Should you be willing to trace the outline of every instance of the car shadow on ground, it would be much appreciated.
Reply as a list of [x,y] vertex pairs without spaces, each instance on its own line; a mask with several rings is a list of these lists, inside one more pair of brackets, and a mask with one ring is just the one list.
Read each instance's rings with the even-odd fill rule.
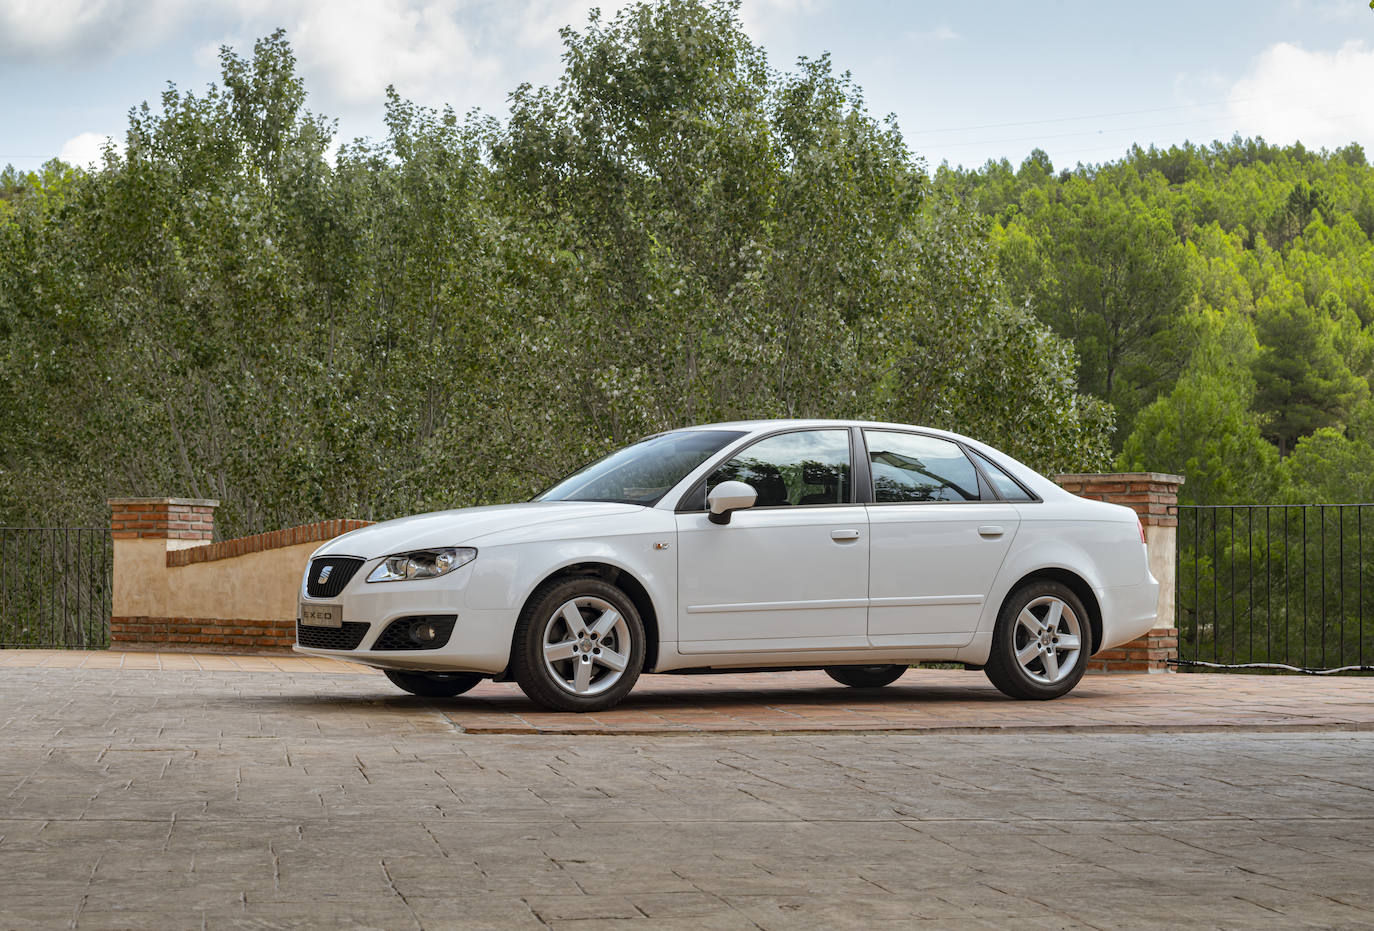
[[[658,713],[675,710],[729,710],[747,714],[750,709],[806,712],[831,706],[846,709],[919,707],[930,709],[977,705],[1032,705],[1008,698],[980,677],[963,684],[912,682],[871,689],[850,688],[838,685],[750,687],[747,676],[738,676],[739,684],[694,684],[691,676],[650,676],[611,711],[594,713],[598,718],[636,712]],[[484,682],[468,693],[450,698],[426,698],[405,694],[384,681],[359,682],[356,694],[348,693],[244,696],[239,700],[265,708],[289,708],[317,713],[355,711],[365,707],[437,709],[447,712],[523,715],[549,713],[524,696],[516,684]],[[1101,698],[1087,682],[1054,704]]]

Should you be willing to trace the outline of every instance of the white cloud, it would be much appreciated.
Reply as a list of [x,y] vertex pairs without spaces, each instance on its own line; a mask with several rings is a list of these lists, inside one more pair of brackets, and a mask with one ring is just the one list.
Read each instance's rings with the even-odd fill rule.
[[[555,81],[561,72],[562,26],[584,29],[591,9],[600,8],[603,21],[611,21],[631,0],[195,0],[0,0],[0,55],[32,59],[70,58],[91,54],[116,55],[183,35],[195,66],[215,73],[220,45],[230,45],[242,56],[250,56],[254,40],[285,27],[316,112],[341,117],[346,125],[361,117],[373,125],[387,85],[394,84],[402,96],[427,106],[452,105],[460,111],[475,107],[501,113],[508,94],[523,81],[539,84]],[[744,0],[740,15],[754,37],[813,12],[827,0]],[[217,41],[205,42],[207,28],[221,37]]]
[[156,41],[181,21],[192,8],[175,0],[3,0],[0,4],[0,53],[23,59],[80,54],[113,54]]
[[[67,140],[62,147],[58,158],[69,164],[84,168],[94,164],[98,166],[103,164],[103,151],[106,143],[113,137],[109,134],[94,132],[85,132]],[[123,146],[122,142],[115,141],[115,149],[122,152]]]
[[825,0],[742,0],[740,11],[741,22],[748,35],[756,42],[762,42],[769,34],[782,31],[786,27],[792,25],[790,20],[815,13]]
[[1273,143],[1290,143],[1298,139],[1310,147],[1338,147],[1355,140],[1370,149],[1374,143],[1374,108],[1369,105],[1370,88],[1374,88],[1374,51],[1361,41],[1350,41],[1334,52],[1308,51],[1294,44],[1278,43],[1256,57],[1249,75],[1234,83],[1227,98],[1231,120],[1242,135],[1259,134]]
[[[342,138],[382,133],[380,114],[386,86],[395,85],[401,96],[428,107],[453,106],[461,113],[476,106],[494,114],[504,113],[507,97],[524,80],[537,85],[556,81],[562,70],[560,28],[585,29],[590,11],[599,7],[603,22],[611,21],[631,0],[195,0],[0,0],[0,55],[54,59],[98,52],[113,55],[158,42],[176,43],[199,71],[217,74],[219,48],[227,44],[243,57],[251,56],[254,41],[284,27],[315,112],[339,118]],[[814,12],[828,0],[743,0],[741,16],[754,38]],[[73,159],[83,164],[98,156],[102,135],[84,133],[67,143]]]
[[462,79],[479,82],[489,80],[498,66],[492,57],[481,55],[470,33],[459,26],[454,0],[414,3],[404,0],[346,0],[342,4],[307,4],[288,33],[294,46],[304,74],[318,77],[346,106],[377,101],[386,85],[395,83],[403,95],[433,100],[452,83]]
[[248,56],[254,39],[284,26],[312,97],[311,108],[334,116],[377,109],[386,86],[393,83],[402,96],[431,107],[450,103],[461,111],[476,106],[497,111],[520,81],[547,82],[558,75],[562,25],[584,26],[591,8],[599,7],[608,21],[628,0],[328,0],[214,0],[236,20],[234,34],[201,49],[196,58],[201,65],[212,62],[220,45],[227,44]]

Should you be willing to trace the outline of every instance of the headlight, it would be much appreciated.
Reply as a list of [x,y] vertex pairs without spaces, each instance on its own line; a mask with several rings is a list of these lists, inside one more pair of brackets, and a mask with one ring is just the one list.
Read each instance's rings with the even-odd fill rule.
[[458,547],[423,550],[393,555],[387,558],[367,576],[366,582],[388,582],[438,577],[448,573],[472,561],[477,556],[477,550],[469,547]]

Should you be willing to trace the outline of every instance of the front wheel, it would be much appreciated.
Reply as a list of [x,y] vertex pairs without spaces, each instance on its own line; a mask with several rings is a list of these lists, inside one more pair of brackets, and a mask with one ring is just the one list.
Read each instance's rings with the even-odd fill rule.
[[991,683],[1010,698],[1044,700],[1060,697],[1074,688],[1085,673],[1087,659],[1092,653],[1091,629],[1083,603],[1069,588],[1057,582],[1040,580],[1019,588],[1008,598],[999,614],[985,671]]
[[428,698],[448,698],[467,692],[481,682],[484,677],[476,673],[463,672],[445,673],[413,671],[383,670],[387,678],[394,684],[409,693]]
[[859,666],[840,666],[826,667],[824,671],[830,678],[844,685],[855,688],[879,688],[890,684],[902,676],[909,667],[905,665],[863,665]]
[[556,581],[537,590],[519,620],[512,652],[514,678],[528,697],[551,710],[584,712],[608,710],[626,696],[636,682],[645,661],[645,632],[636,606],[620,589],[600,578],[587,576]]

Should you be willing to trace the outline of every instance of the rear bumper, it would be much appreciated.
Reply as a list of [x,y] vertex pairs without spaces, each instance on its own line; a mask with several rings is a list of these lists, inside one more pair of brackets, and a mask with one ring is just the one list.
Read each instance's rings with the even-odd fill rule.
[[1142,636],[1155,626],[1158,615],[1158,602],[1160,586],[1157,580],[1147,573],[1145,580],[1137,585],[1103,589],[1097,593],[1102,611],[1103,633],[1101,644],[1096,645],[1096,650],[1109,649],[1132,641]]

